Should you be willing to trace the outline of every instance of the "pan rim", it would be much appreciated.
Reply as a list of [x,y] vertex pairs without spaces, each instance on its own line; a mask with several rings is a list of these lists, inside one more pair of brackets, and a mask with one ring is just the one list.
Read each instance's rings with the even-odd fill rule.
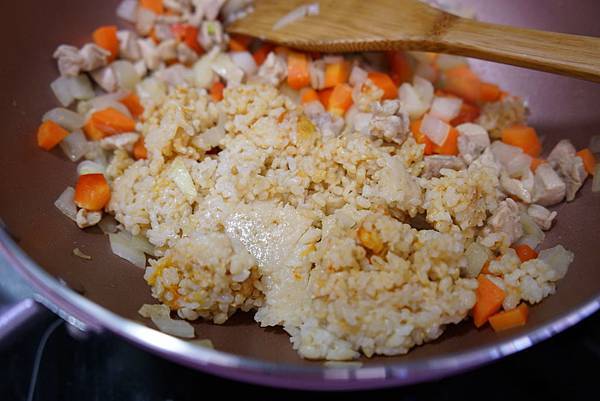
[[361,366],[338,367],[322,365],[304,366],[288,363],[280,363],[237,355],[224,351],[200,347],[150,328],[116,314],[77,293],[48,274],[15,243],[5,230],[0,229],[0,252],[8,261],[37,291],[34,299],[43,304],[66,321],[83,330],[101,332],[105,329],[122,338],[158,355],[177,363],[209,373],[238,380],[277,387],[330,390],[339,389],[365,389],[417,383],[437,379],[478,367],[527,348],[569,328],[600,309],[600,293],[573,310],[566,312],[547,323],[528,333],[513,336],[495,343],[415,361],[389,363]]

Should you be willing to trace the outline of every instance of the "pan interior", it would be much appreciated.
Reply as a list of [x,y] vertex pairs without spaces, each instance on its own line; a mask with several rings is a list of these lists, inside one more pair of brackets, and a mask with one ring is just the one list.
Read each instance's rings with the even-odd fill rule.
[[[96,26],[117,21],[115,13],[118,0],[93,1],[59,0],[48,2],[24,0],[16,3],[4,2],[0,9],[10,16],[1,27],[0,41],[6,53],[0,75],[3,89],[0,93],[0,108],[4,124],[0,140],[0,181],[2,188],[0,199],[0,216],[20,246],[47,271],[93,301],[122,316],[145,323],[136,313],[141,304],[154,302],[142,277],[144,272],[112,254],[106,237],[97,229],[79,230],[54,207],[53,202],[67,186],[74,184],[76,177],[75,167],[58,150],[48,153],[37,149],[34,133],[43,113],[57,105],[48,84],[58,76],[51,54],[60,43],[84,44]],[[575,253],[576,257],[565,279],[560,282],[557,293],[532,309],[531,320],[524,328],[496,334],[488,328],[476,330],[468,323],[450,327],[438,341],[417,348],[405,356],[371,358],[364,363],[395,363],[420,360],[445,353],[465,351],[476,347],[489,345],[526,333],[574,310],[600,293],[600,257],[595,232],[600,224],[600,195],[591,194],[589,179],[574,203],[558,205],[558,222],[547,237],[544,247],[560,243]],[[482,62],[475,62],[476,69],[489,81],[496,82],[510,92],[527,98],[532,112],[531,122],[543,136],[546,150],[562,138],[570,138],[578,148],[587,146],[590,136],[600,134],[600,115],[596,112],[600,101],[599,86],[582,81]],[[575,8],[560,0],[507,0],[502,2],[469,0],[461,3],[472,6],[482,20],[600,37],[600,27],[595,18],[600,12],[600,4],[593,0],[581,0]],[[288,336],[280,328],[262,329],[254,322],[251,315],[239,313],[222,326],[201,322],[195,323],[198,338],[210,338],[219,350],[270,361],[311,364],[300,359],[292,349]],[[86,261],[71,255],[75,246],[92,256],[92,260]]]

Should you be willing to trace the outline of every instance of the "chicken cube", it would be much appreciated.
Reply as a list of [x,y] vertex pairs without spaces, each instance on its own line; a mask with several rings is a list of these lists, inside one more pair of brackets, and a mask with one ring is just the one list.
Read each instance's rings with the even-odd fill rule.
[[550,206],[558,203],[562,201],[566,194],[566,184],[548,163],[542,164],[536,169],[534,180],[533,201],[543,206]]
[[541,229],[546,230],[550,229],[554,220],[557,215],[557,211],[550,211],[543,206],[535,204],[531,204],[527,209],[527,213]]
[[471,123],[465,123],[456,127],[459,134],[457,142],[460,156],[469,164],[473,162],[490,144],[489,136],[486,130],[479,125]]
[[461,170],[467,167],[465,162],[460,158],[456,156],[436,155],[429,156],[424,156],[424,168],[422,176],[425,178],[440,177],[442,168],[443,169]]

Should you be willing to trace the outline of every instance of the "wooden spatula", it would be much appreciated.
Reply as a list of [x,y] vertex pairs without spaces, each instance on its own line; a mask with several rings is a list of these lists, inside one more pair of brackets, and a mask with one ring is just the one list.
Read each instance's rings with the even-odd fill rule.
[[[402,49],[428,51],[455,54],[540,70],[600,82],[600,38],[540,31],[491,24],[463,18],[442,11],[416,0],[255,0],[255,11],[245,18],[235,22],[227,28],[229,32],[250,35],[291,47],[311,51],[346,52]],[[272,29],[281,18],[301,6],[319,3],[319,13],[301,18],[276,30]]]

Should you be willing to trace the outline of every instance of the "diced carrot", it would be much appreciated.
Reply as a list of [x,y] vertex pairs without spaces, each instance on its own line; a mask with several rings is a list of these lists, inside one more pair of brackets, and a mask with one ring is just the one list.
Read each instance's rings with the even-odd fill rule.
[[253,53],[253,57],[255,61],[258,66],[262,65],[266,59],[268,55],[272,50],[274,46],[272,44],[268,43],[264,43]]
[[334,87],[339,84],[346,83],[348,79],[350,72],[350,64],[346,61],[342,61],[340,62],[326,65],[325,74],[324,87],[327,88]]
[[115,60],[118,55],[119,51],[119,44],[117,36],[117,26],[103,26],[96,29],[93,33],[93,39],[96,44],[111,53],[107,60],[110,62]]
[[140,0],[139,3],[140,6],[149,10],[157,14],[162,14],[165,12],[163,2],[163,0]]
[[394,99],[398,97],[398,89],[396,85],[390,76],[384,73],[378,72],[369,72],[368,77],[375,85],[384,91],[383,98],[381,99]]
[[319,95],[315,89],[308,87],[305,88],[301,89],[300,93],[301,99],[301,103],[303,104],[308,103],[314,101],[319,101]]
[[452,126],[449,131],[446,139],[441,146],[434,144],[433,153],[444,155],[458,155],[458,147],[457,143],[458,135],[458,131]]
[[308,58],[306,54],[302,53],[294,52],[290,52],[288,55],[288,76],[287,81],[289,86],[294,89],[298,90],[310,84],[310,78],[308,64]]
[[97,127],[92,120],[93,119],[89,119],[85,124],[83,128],[84,132],[89,139],[95,141],[101,140],[106,134]]
[[429,155],[433,154],[433,150],[434,144],[425,134],[421,132],[420,127],[421,127],[422,119],[418,119],[420,120],[415,120],[411,122],[411,131],[416,142],[420,144],[424,144],[425,146],[424,151],[424,155]]
[[491,274],[489,270],[490,263],[489,259],[488,261],[486,261],[482,268],[480,272],[482,274]]
[[391,79],[392,79],[396,86],[398,86],[405,82],[409,82],[412,81],[413,69],[405,52],[401,51],[391,51],[386,53],[386,57],[388,61],[390,72]]
[[230,35],[229,50],[232,51],[247,51],[252,39],[251,37],[245,35],[233,34],[234,35]]
[[521,148],[526,153],[533,157],[537,157],[540,155],[542,146],[537,134],[534,128],[523,125],[514,125],[504,129],[501,134],[502,141],[508,144]]
[[325,89],[318,91],[318,93],[319,99],[323,105],[325,109],[328,109],[331,96],[332,92],[333,92],[333,88],[327,88],[329,89]]
[[537,258],[538,254],[536,251],[529,246],[525,244],[518,244],[520,245],[515,245],[514,248],[521,262],[525,262],[529,260]]
[[210,90],[210,94],[212,98],[215,102],[220,102],[223,98],[224,83],[217,81],[215,82],[214,82]]
[[146,159],[147,157],[147,149],[145,146],[144,137],[140,136],[136,143],[134,144],[133,151],[133,155],[136,160],[142,159]]
[[590,175],[594,175],[595,171],[596,159],[594,155],[589,148],[585,148],[577,152],[577,156],[579,156],[583,161],[585,169]]
[[480,327],[487,322],[488,318],[498,312],[505,297],[505,292],[491,281],[483,275],[479,275],[478,279],[478,287],[476,291],[476,303],[472,311],[475,326]]
[[125,105],[133,116],[136,117],[140,116],[143,113],[144,109],[140,102],[139,98],[135,93],[131,93],[126,96],[119,101]]
[[444,90],[460,97],[467,101],[475,103],[481,100],[482,85],[479,79],[468,66],[457,66],[449,69],[445,71]]
[[494,331],[498,332],[516,327],[525,325],[527,321],[528,317],[529,309],[526,304],[523,303],[514,309],[497,313],[489,317],[489,321]]
[[493,84],[484,82],[481,85],[481,101],[486,102],[493,102],[499,100],[501,95],[501,91],[498,85]]
[[537,171],[536,170],[539,166],[540,165],[547,162],[546,160],[539,158],[532,158],[531,164],[530,167],[533,172]]
[[328,106],[327,110],[331,113],[342,117],[352,104],[352,87],[345,83],[334,86],[333,90],[329,99]]
[[480,108],[466,101],[463,101],[458,116],[451,120],[450,125],[457,126],[461,124],[475,121],[479,117],[480,113]]
[[204,50],[198,41],[198,28],[194,26],[187,24],[174,24],[171,26],[171,30],[176,39],[184,43],[198,54],[204,53]]
[[46,150],[50,150],[61,142],[65,137],[69,135],[69,132],[51,120],[47,120],[40,125],[37,131],[37,140],[38,146]]
[[79,176],[75,189],[74,201],[76,205],[82,208],[93,211],[102,210],[109,201],[111,196],[110,188],[103,174],[86,174]]
[[90,119],[96,128],[101,131],[106,135],[110,135],[120,133],[134,131],[135,129],[135,120],[125,115],[119,111],[113,108],[107,108],[93,113]]

